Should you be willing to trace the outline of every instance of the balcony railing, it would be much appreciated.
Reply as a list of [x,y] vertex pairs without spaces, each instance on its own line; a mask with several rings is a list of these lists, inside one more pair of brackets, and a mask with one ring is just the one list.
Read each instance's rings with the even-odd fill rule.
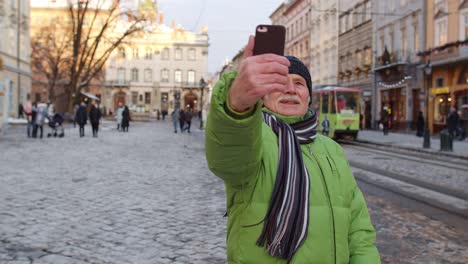
[[104,84],[106,86],[129,86],[130,82],[131,81],[125,80],[106,80]]

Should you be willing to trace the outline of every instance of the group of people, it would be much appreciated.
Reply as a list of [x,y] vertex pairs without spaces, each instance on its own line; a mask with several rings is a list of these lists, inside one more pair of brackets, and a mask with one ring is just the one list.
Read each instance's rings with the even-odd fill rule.
[[48,119],[52,119],[55,113],[53,104],[49,103],[48,104],[37,102],[32,103],[29,101],[24,104],[24,107],[21,103],[19,106],[19,116],[21,117],[26,116],[27,124],[27,136],[30,138],[38,138],[42,139],[44,134],[44,125]]
[[86,102],[82,102],[79,106],[76,106],[75,118],[74,119],[74,124],[78,124],[80,137],[84,137],[85,136],[85,132],[84,128],[87,123],[88,118],[88,116],[92,127],[93,138],[98,136],[99,125],[102,116],[101,111],[97,103],[98,102],[93,101],[90,109],[88,114]]
[[124,132],[128,132],[129,126],[130,120],[131,122],[130,111],[127,105],[123,106],[120,102],[116,112],[117,130],[120,131]]
[[178,132],[177,128],[179,125],[181,133],[183,133],[186,129],[188,133],[190,133],[191,123],[191,122],[193,115],[193,111],[190,107],[185,111],[182,109],[175,109],[171,114],[172,119],[174,127],[174,133]]

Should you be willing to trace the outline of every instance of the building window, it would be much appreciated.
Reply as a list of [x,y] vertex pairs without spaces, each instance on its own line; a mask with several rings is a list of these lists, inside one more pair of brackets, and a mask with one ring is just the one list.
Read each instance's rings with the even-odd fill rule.
[[146,51],[145,55],[145,59],[147,60],[151,60],[152,58],[152,49],[149,47],[147,47],[145,51]]
[[360,50],[359,49],[356,53],[356,66],[359,67],[361,66],[362,62],[362,51]]
[[174,82],[179,83],[183,82],[182,81],[182,71],[180,70],[175,70],[174,75]]
[[164,48],[161,55],[163,61],[164,60],[169,60],[169,50],[168,48]]
[[148,68],[146,70],[145,68],[144,75],[144,81],[147,82],[152,82],[152,70]]
[[151,104],[151,93],[149,92],[145,92],[145,98],[144,98],[145,100],[145,104]]
[[372,60],[372,52],[371,48],[367,48],[363,51],[365,52],[364,64],[366,65],[370,65]]
[[138,104],[138,92],[131,92],[132,98],[132,104],[134,105]]
[[365,7],[365,21],[367,21],[371,19],[371,14],[372,16],[371,11],[372,13],[371,5],[371,1],[367,1],[369,2],[366,2]]
[[442,77],[436,79],[436,87],[443,87],[444,85],[444,78],[440,78]]
[[143,96],[141,93],[139,96],[139,102],[142,102],[143,100]]
[[462,41],[466,39],[468,39],[468,9],[465,9],[461,11],[460,20],[460,40]]
[[138,82],[138,69],[134,68],[131,71],[131,81]]
[[189,70],[188,73],[188,83],[192,83],[191,84],[195,83],[195,71],[193,70]]
[[182,49],[178,48],[176,48],[175,51],[175,60],[182,60]]
[[133,59],[139,59],[139,49],[137,48],[133,48],[132,51]]
[[165,83],[169,82],[169,71],[168,69],[164,69],[162,70],[161,71],[161,82]]
[[436,47],[439,46],[446,44],[447,40],[447,19],[445,18],[438,20],[435,23],[435,35],[434,43]]
[[188,60],[194,61],[195,59],[196,61],[196,53],[194,48],[192,48],[188,50]]
[[413,34],[414,38],[414,47],[413,47],[415,52],[418,52],[419,50],[419,35],[418,26],[416,25],[414,25],[414,30],[413,28],[414,36]]
[[401,38],[402,44],[401,42],[402,48],[401,46],[402,50],[402,59],[405,59],[407,55],[407,51],[408,47],[407,42],[407,36],[406,31],[405,29],[401,29]]
[[126,73],[125,75],[125,68],[119,68],[117,72],[117,76],[119,84],[124,84],[126,78],[125,77]]
[[356,7],[356,12],[355,17],[356,21],[356,25],[360,25],[362,23],[362,19],[363,17],[361,13],[361,12],[365,11],[363,10],[363,6],[360,5]]
[[118,48],[118,57],[121,59],[125,59],[126,55],[125,53],[125,49],[123,47],[119,47],[121,48]]

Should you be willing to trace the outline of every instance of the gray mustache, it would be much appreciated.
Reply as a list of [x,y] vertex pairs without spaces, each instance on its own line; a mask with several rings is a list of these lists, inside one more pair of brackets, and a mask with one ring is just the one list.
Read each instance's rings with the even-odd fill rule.
[[285,100],[289,101],[293,101],[299,103],[301,103],[301,101],[299,97],[300,96],[294,95],[282,95],[279,99],[279,101]]

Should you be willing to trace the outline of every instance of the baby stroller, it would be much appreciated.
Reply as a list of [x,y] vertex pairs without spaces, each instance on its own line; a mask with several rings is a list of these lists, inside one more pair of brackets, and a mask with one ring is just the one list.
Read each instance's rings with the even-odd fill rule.
[[64,129],[62,123],[63,125],[64,120],[63,116],[58,113],[55,113],[51,119],[49,116],[49,122],[48,124],[51,129],[51,133],[49,133],[48,132],[47,137],[57,137],[61,138],[64,137]]

